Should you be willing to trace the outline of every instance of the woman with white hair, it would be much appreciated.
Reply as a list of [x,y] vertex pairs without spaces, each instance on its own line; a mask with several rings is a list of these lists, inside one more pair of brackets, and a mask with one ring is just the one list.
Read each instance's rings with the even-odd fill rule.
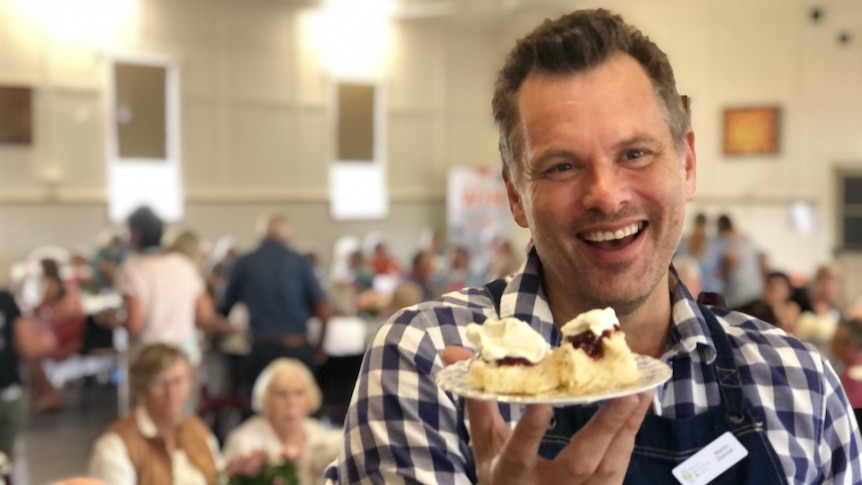
[[278,358],[268,365],[255,382],[252,399],[253,409],[260,414],[250,418],[228,435],[223,455],[228,464],[228,471],[253,454],[263,452],[271,462],[283,457],[293,462],[300,485],[323,484],[323,470],[336,456],[342,445],[342,432],[326,430],[318,420],[308,417],[321,406],[322,394],[308,368],[298,360],[289,358]]

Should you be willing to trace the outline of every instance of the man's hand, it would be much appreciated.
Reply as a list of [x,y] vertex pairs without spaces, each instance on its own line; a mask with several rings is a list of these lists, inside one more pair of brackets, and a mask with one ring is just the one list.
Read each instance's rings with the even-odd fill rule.
[[[652,392],[607,401],[586,425],[572,437],[570,442],[552,461],[538,457],[538,448],[553,415],[551,407],[546,405],[529,405],[513,430],[500,416],[497,403],[467,399],[466,406],[470,421],[470,433],[478,479],[483,485],[518,484],[619,484],[623,482],[634,445],[635,436],[652,401]],[[472,352],[460,347],[446,347],[441,356],[447,364],[471,358]]]

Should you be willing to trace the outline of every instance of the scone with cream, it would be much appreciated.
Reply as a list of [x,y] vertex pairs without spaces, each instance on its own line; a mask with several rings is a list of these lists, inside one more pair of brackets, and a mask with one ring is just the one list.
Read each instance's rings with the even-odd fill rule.
[[589,311],[579,315],[561,327],[563,338],[560,346],[554,350],[554,358],[558,366],[560,385],[573,394],[585,394],[598,392],[609,388],[630,384],[639,378],[639,372],[634,357],[625,340],[625,334],[621,329],[613,308],[608,308]]
[[540,334],[531,328],[527,323],[515,318],[505,318],[501,320],[488,320],[482,325],[470,324],[467,329],[467,337],[479,353],[470,363],[467,377],[469,385],[475,388],[497,393],[520,394],[535,394],[557,388],[559,383],[559,378],[549,345]]

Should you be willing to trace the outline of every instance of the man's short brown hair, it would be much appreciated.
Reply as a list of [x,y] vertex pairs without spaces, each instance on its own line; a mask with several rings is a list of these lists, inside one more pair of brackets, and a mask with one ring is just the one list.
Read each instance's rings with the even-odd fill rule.
[[586,71],[598,66],[615,54],[626,54],[638,61],[650,79],[662,106],[665,118],[677,147],[681,147],[690,124],[688,115],[676,88],[673,71],[666,54],[636,28],[625,23],[621,17],[603,9],[574,11],[555,20],[547,20],[526,37],[520,40],[509,54],[497,78],[492,105],[494,117],[499,129],[499,147],[504,166],[511,177],[518,174],[518,161],[524,149],[517,106],[517,96],[523,82],[531,72],[555,74],[568,74]]

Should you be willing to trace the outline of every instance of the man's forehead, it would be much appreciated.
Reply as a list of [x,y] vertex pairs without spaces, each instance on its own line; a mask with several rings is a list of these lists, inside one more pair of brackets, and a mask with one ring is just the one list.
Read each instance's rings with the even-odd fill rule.
[[531,102],[553,100],[563,94],[571,100],[589,101],[605,96],[610,99],[628,96],[643,100],[645,95],[654,98],[655,90],[643,67],[632,57],[626,54],[620,53],[611,56],[601,63],[586,70],[566,73],[559,73],[536,70],[531,71],[524,80],[518,92],[518,108],[521,113]]
[[519,126],[523,141],[529,146],[541,140],[549,142],[573,141],[580,137],[617,144],[625,139],[648,134],[653,138],[660,139],[671,136],[660,102],[651,82],[642,67],[630,56],[618,55],[588,71],[568,74],[532,72],[522,85],[518,100]]

